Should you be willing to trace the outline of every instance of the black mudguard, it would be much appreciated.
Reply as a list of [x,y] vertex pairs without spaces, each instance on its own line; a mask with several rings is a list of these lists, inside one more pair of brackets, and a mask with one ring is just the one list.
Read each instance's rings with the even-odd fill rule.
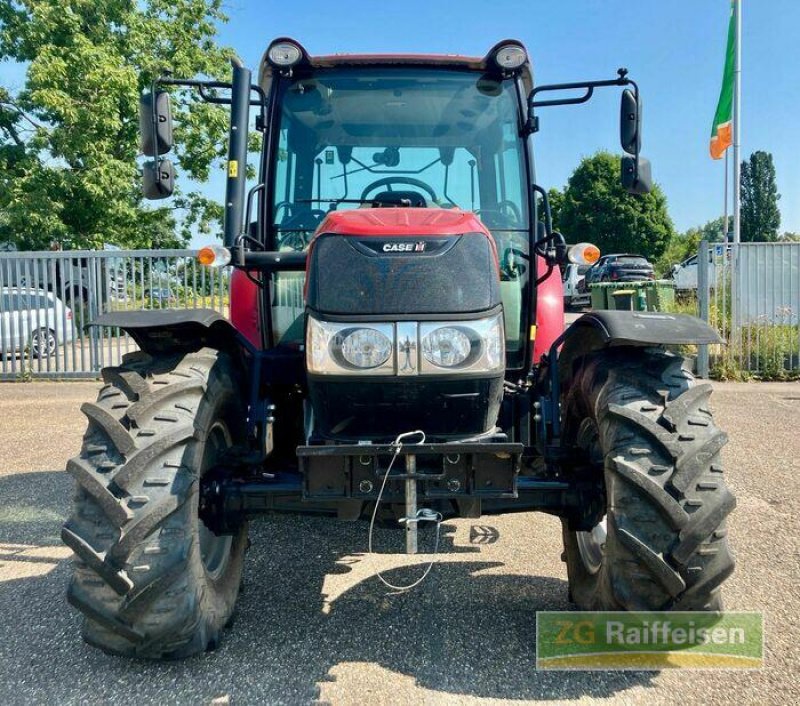
[[141,349],[149,354],[186,352],[208,347],[237,354],[243,349],[251,348],[249,342],[223,317],[216,311],[209,309],[192,309],[190,310],[130,311],[109,312],[101,315],[88,325],[93,326],[118,327],[130,335]]
[[719,344],[724,343],[716,330],[700,319],[691,315],[650,312],[600,310],[583,315],[563,333],[563,343],[558,358],[561,381],[571,376],[574,360],[594,351],[613,346],[649,346]]

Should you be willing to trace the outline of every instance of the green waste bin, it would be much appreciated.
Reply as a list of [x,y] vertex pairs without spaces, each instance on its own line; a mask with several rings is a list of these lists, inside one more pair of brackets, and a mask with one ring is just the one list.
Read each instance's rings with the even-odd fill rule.
[[[592,309],[623,310],[646,310],[646,299],[641,288],[646,283],[632,282],[604,282],[591,285]],[[618,292],[626,292],[623,296],[617,297]]]
[[608,287],[607,283],[594,283],[590,285],[591,304],[591,308],[597,310],[604,310],[609,308],[608,299],[607,300]]
[[636,307],[638,299],[637,294],[637,290],[632,288],[620,288],[610,292],[608,297],[610,306],[609,309],[618,310],[637,310]]
[[656,280],[646,289],[648,311],[669,311],[674,308],[675,300],[675,282],[668,280]]
[[[675,300],[675,287],[673,281],[663,280],[649,280],[637,282],[611,282],[595,283],[590,286],[592,309],[648,311],[661,311],[670,310]],[[624,295],[616,296],[624,291]]]

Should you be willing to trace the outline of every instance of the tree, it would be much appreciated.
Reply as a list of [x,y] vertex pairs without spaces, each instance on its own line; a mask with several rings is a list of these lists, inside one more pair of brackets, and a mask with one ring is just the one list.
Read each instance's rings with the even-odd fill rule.
[[619,158],[607,152],[601,152],[583,160],[570,178],[565,191],[560,217],[560,225],[568,242],[590,241],[599,246],[603,253],[626,252],[640,254],[655,260],[663,253],[674,233],[674,227],[667,210],[667,200],[660,187],[655,184],[650,194],[643,196],[634,196],[626,193],[620,183],[620,169]]
[[[701,238],[710,242],[723,242],[726,236],[725,231],[724,217],[722,216],[708,222],[704,225],[696,229],[700,232]],[[728,229],[732,232],[733,224],[733,216],[729,215]]]
[[671,271],[673,266],[682,262],[692,255],[697,253],[699,244],[703,237],[702,232],[700,228],[692,228],[684,233],[676,234],[672,237],[662,255],[658,258],[654,264],[657,276],[663,278],[668,276]]
[[554,230],[559,231],[561,230],[561,213],[563,208],[564,196],[564,192],[556,188],[552,188],[548,190],[548,200],[550,204]]
[[[142,200],[138,164],[138,96],[165,68],[184,76],[202,75],[222,79],[229,75],[228,51],[215,45],[216,24],[225,20],[217,0],[0,0],[0,59],[28,63],[24,86],[15,94],[7,87],[0,90],[0,239],[24,249],[48,247],[53,240],[71,247],[100,247],[104,241],[130,247],[185,243],[191,227],[207,228],[222,209],[195,194],[178,194],[169,207],[147,207]],[[225,110],[202,102],[193,93],[183,92],[174,95],[173,112],[176,118],[177,168],[193,179],[205,180],[212,164],[224,156]]]
[[778,205],[780,197],[777,190],[776,175],[772,154],[762,151],[755,151],[750,158],[742,163],[741,186],[742,190],[741,213],[741,241],[746,242],[762,241],[773,242],[778,239],[781,217]]
[[[722,242],[724,230],[724,217],[720,217],[712,220],[701,226],[692,227],[683,233],[676,233],[670,240],[665,250],[655,263],[655,268],[658,276],[665,277],[670,273],[673,265],[680,263],[698,252],[700,241],[705,240],[711,242]],[[730,228],[732,223],[728,222]]]

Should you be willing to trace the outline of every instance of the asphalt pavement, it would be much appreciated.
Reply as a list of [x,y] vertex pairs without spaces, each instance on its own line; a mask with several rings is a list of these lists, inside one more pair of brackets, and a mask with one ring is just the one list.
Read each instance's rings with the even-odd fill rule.
[[[421,587],[407,594],[390,596],[374,576],[378,569],[402,583],[424,568],[424,556],[409,560],[400,553],[403,543],[401,530],[380,530],[376,542],[383,554],[366,557],[367,525],[279,515],[254,524],[237,620],[218,651],[177,663],[130,661],[105,655],[80,641],[80,618],[63,598],[70,571],[69,551],[59,543],[59,529],[69,510],[72,482],[63,469],[67,458],[78,450],[85,423],[78,406],[95,396],[97,383],[0,383],[0,704],[266,704],[279,703],[386,704],[527,702],[657,704],[800,703],[800,620],[800,384],[718,384],[712,402],[719,423],[732,437],[724,455],[729,483],[739,499],[729,527],[739,566],[724,588],[727,609],[764,611],[766,618],[766,667],[748,672],[536,672],[535,667],[535,611],[569,609],[558,520],[543,515],[525,514],[446,522],[441,560]],[[499,538],[492,544],[472,544],[473,527],[486,527]]]

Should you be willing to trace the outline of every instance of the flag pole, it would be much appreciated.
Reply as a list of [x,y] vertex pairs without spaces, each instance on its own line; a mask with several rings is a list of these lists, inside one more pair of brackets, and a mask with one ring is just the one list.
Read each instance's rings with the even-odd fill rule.
[[734,132],[733,138],[734,160],[733,209],[734,227],[733,240],[734,244],[739,244],[741,239],[741,158],[740,154],[741,144],[741,64],[742,42],[742,0],[734,0],[736,34],[735,49],[735,66],[734,109],[733,124]]
[[733,123],[733,157],[734,161],[733,174],[733,216],[734,226],[731,265],[731,324],[729,346],[729,353],[738,357],[741,352],[740,301],[742,296],[740,274],[741,211],[741,117],[742,87],[741,83],[742,69],[742,0],[734,0],[735,42],[735,50]]
[[728,208],[729,204],[729,150],[725,150],[725,166],[724,189],[724,208],[723,231],[723,243],[727,243],[730,235],[729,220],[729,212]]

